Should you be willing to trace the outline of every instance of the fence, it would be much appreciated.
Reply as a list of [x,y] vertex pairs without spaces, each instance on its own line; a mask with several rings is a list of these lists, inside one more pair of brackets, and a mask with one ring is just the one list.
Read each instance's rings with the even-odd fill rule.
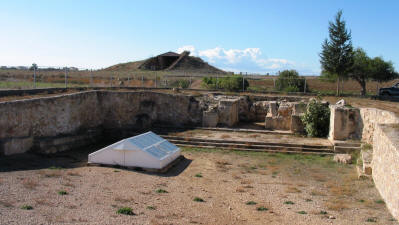
[[[0,68],[0,89],[19,89],[48,88],[55,87],[59,88],[80,87],[132,87],[175,88],[173,87],[196,89],[206,89],[202,81],[204,77],[211,77],[217,80],[232,74],[209,74],[204,72],[190,71],[147,71],[121,72],[102,70],[95,70],[82,68],[66,67],[62,68],[50,67],[37,67],[29,69],[5,68]],[[261,92],[288,92],[283,89],[278,89],[278,76],[274,75],[262,75],[243,73],[242,86],[236,91]],[[317,76],[301,76],[300,80],[303,84],[302,88],[296,92],[306,92],[328,94],[335,94],[336,88],[336,83],[328,82]],[[349,94],[360,95],[361,87],[356,81],[348,80],[342,83],[341,91],[345,94]],[[397,80],[385,83],[367,82],[367,93],[370,95],[375,95],[380,87],[392,86]],[[223,87],[216,86],[215,88],[219,89]],[[245,86],[247,80],[249,87]]]

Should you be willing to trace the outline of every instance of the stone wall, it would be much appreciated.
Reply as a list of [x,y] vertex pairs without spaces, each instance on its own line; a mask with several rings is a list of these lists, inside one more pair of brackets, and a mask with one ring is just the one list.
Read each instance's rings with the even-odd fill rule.
[[381,195],[386,203],[387,207],[395,218],[399,221],[399,124],[394,125],[392,124],[376,124],[373,130],[373,146],[372,175],[375,184]]
[[191,96],[166,94],[151,92],[123,92],[101,91],[89,91],[58,96],[13,101],[0,103],[0,154],[10,155],[25,152],[32,149],[39,152],[48,153],[66,150],[94,142],[100,139],[104,130],[113,129],[120,131],[124,129],[143,129],[154,123],[160,123],[174,126],[199,125],[202,121],[202,111],[198,101]]
[[362,140],[363,141],[372,144],[373,142],[373,135],[375,128],[376,124],[386,124],[399,123],[399,118],[395,113],[384,110],[382,110],[374,108],[360,108],[360,117],[361,121],[359,121],[357,128],[357,134],[358,132]]

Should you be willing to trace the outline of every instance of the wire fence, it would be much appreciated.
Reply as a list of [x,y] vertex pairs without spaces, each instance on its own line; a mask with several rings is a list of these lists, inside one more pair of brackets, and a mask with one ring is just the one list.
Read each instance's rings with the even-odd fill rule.
[[[217,74],[198,71],[142,71],[126,72],[102,70],[96,70],[84,68],[66,67],[41,67],[21,68],[0,68],[0,89],[18,89],[49,88],[96,87],[102,88],[113,87],[125,87],[166,88],[209,89],[203,82],[204,77],[219,80],[232,75],[224,73]],[[293,92],[279,86],[279,82],[284,82],[275,75],[264,75],[245,73],[240,73],[242,76],[242,86],[235,91],[260,92]],[[328,94],[335,94],[337,86],[336,82],[328,82],[328,80],[315,76],[301,76],[297,81],[302,83],[299,89],[293,91],[300,92]],[[356,81],[348,80],[340,83],[342,94],[360,95],[361,87]],[[367,82],[367,95],[373,95],[377,94],[380,87],[388,87],[399,81],[398,80],[383,83],[373,82]],[[223,87],[213,86],[211,89],[222,89]]]

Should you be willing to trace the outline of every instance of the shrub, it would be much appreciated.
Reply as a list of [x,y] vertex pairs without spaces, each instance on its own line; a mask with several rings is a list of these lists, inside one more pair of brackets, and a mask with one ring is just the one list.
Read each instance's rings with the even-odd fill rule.
[[204,200],[202,198],[196,197],[192,200],[198,202],[204,202]]
[[121,207],[123,208],[119,208],[117,211],[117,214],[131,215],[135,215],[135,214],[131,208],[129,207]]
[[172,83],[171,82],[171,87],[174,87],[181,88],[185,89],[189,87],[190,83],[188,80],[182,79],[178,79],[180,80],[177,80]]
[[197,173],[199,174],[195,174],[195,178],[196,177],[200,178],[203,177],[201,173]]
[[293,92],[303,92],[305,87],[305,79],[300,77],[297,71],[293,70],[285,70],[280,73],[278,78],[276,81],[276,91]]
[[64,190],[62,190],[58,191],[58,194],[61,195],[67,195],[68,193],[68,192]]
[[300,211],[296,213],[300,214],[307,214],[307,212],[303,211]]
[[284,204],[288,204],[291,205],[296,204],[294,202],[290,201],[285,201]]
[[[222,89],[228,91],[239,91],[243,90],[243,86],[244,86],[244,90],[248,89],[249,83],[243,76],[239,75],[234,75],[230,76],[217,78],[213,77],[203,77],[202,82],[202,86],[208,89]],[[243,78],[244,80],[244,85],[243,82]]]
[[169,192],[163,189],[157,189],[156,192],[159,193],[167,193]]
[[314,100],[312,100],[308,105],[305,113],[302,117],[301,119],[304,124],[307,135],[313,137],[325,137],[328,135],[329,129],[330,115],[330,111],[328,106],[318,101]]
[[32,206],[28,205],[24,205],[20,208],[26,210],[31,210],[34,208]]
[[267,211],[268,209],[268,208],[261,206],[262,207],[258,207],[257,210],[258,211]]
[[247,204],[245,205],[255,205],[258,203],[254,201],[249,201],[245,203]]

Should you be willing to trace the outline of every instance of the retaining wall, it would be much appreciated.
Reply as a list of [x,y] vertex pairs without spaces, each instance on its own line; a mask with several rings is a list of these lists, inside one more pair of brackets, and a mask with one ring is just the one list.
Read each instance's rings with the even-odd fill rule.
[[198,102],[193,96],[167,94],[151,92],[123,92],[101,91],[88,91],[65,95],[13,101],[0,103],[0,153],[6,155],[22,153],[32,149],[39,152],[49,153],[66,150],[91,143],[100,139],[104,131],[115,129],[119,131],[126,129],[144,129],[154,123],[170,124],[174,126],[197,125],[202,123],[202,113]]
[[377,124],[374,129],[373,142],[372,176],[375,184],[381,195],[386,203],[387,207],[395,218],[399,221],[399,127],[397,123],[396,125],[390,124]]

